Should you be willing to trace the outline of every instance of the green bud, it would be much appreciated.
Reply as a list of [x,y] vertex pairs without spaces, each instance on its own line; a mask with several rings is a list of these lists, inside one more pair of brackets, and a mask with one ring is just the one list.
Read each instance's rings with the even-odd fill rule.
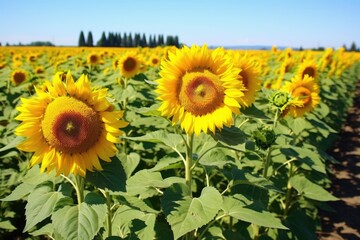
[[256,145],[260,148],[264,150],[265,150],[271,146],[275,141],[276,140],[276,136],[274,131],[271,127],[267,127],[261,126],[263,127],[260,127],[252,133],[255,140]]
[[285,92],[284,92],[278,91],[280,92],[276,92],[273,96],[272,101],[275,106],[280,108],[284,106],[288,103],[289,99],[289,93]]

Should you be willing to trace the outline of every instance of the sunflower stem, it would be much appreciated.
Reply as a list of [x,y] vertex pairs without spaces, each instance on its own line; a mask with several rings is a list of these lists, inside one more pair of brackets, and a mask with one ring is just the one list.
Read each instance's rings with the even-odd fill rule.
[[269,165],[270,165],[270,161],[272,149],[271,145],[268,149],[265,159],[264,164],[263,173],[263,177],[266,178],[267,178]]
[[274,119],[273,126],[274,129],[277,125],[278,119],[279,119],[279,115],[280,111],[279,108],[276,108]]
[[289,167],[289,175],[287,184],[287,188],[285,201],[284,214],[285,218],[288,214],[288,212],[290,208],[291,201],[292,195],[292,187],[290,181],[290,180],[293,175],[293,166],[292,162],[290,162],[288,163]]
[[108,214],[107,213],[108,221],[107,220],[108,227],[108,237],[112,236],[112,221],[111,204],[111,197],[108,191],[105,191],[106,202],[107,206]]
[[76,186],[75,191],[76,189],[78,204],[81,204],[84,200],[84,178],[82,177],[83,176],[77,175],[75,177]]
[[186,184],[188,187],[190,192],[190,196],[192,196],[192,192],[191,188],[192,184],[192,162],[193,140],[193,134],[187,134],[186,145],[186,149],[185,174],[185,180]]

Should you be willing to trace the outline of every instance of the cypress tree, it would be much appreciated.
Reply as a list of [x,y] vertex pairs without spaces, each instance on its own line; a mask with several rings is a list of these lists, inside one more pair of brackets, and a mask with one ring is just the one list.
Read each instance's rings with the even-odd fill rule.
[[87,40],[86,45],[90,47],[93,47],[93,38],[92,33],[93,32],[89,31],[87,36]]
[[349,51],[357,51],[356,45],[355,42],[352,42],[352,43],[350,47]]
[[174,39],[174,43],[173,41],[174,47],[175,45],[178,49],[180,47],[179,40],[178,36],[175,36]]
[[82,30],[80,33],[78,44],[79,47],[86,46],[86,44],[84,34]]
[[107,46],[107,39],[105,33],[106,32],[103,32],[100,39],[97,44],[99,46],[103,47]]
[[141,47],[147,47],[148,46],[146,38],[146,35],[143,33],[141,40]]

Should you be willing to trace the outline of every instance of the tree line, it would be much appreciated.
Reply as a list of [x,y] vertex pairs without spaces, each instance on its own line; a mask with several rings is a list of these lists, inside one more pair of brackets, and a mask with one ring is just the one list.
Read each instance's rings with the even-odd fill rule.
[[[151,35],[147,38],[145,34],[135,33],[133,36],[132,33],[116,33],[110,32],[107,34],[103,32],[100,39],[96,42],[96,46],[103,47],[146,47],[169,46],[173,46],[180,47],[179,39],[178,36],[173,36],[169,35],[165,38],[163,34],[155,35]],[[83,47],[87,46],[88,47],[93,47],[94,43],[93,36],[91,31],[88,32],[86,39],[83,31],[81,31],[79,37],[78,46]]]

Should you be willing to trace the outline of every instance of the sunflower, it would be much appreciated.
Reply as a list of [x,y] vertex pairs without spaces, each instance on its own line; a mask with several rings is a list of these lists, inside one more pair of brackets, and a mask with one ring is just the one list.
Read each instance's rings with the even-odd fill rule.
[[24,70],[23,70],[19,69],[21,70],[16,70],[12,72],[11,77],[11,81],[16,85],[18,85],[24,82],[25,80],[26,82],[27,76],[27,72]]
[[45,72],[44,68],[42,66],[38,66],[37,68],[36,66],[35,73],[37,74],[41,74]]
[[306,74],[302,80],[299,75],[294,76],[290,82],[286,82],[282,89],[282,90],[290,93],[293,98],[303,103],[297,106],[293,105],[288,108],[284,111],[288,114],[294,117],[300,117],[309,112],[313,110],[320,102],[319,91],[319,87],[313,78]]
[[226,54],[224,49],[220,48],[213,51],[209,50],[206,45],[201,47],[197,46],[188,47],[184,47],[168,53],[168,59],[163,59],[161,63],[157,88],[155,91],[159,94],[158,99],[162,101],[159,110],[163,116],[171,118],[173,125],[179,122],[186,133],[199,135],[202,130],[205,134],[209,130],[214,134],[217,127],[220,131],[223,126],[231,126],[233,123],[233,113],[239,114],[240,100],[246,90],[241,81],[237,80],[240,69],[233,66],[230,57]]
[[314,78],[316,81],[318,73],[317,72],[317,66],[314,60],[311,60],[307,59],[309,60],[304,60],[299,66],[297,72],[297,73],[302,80],[306,75],[307,75]]
[[235,52],[233,57],[235,66],[240,68],[241,70],[238,75],[238,79],[241,80],[246,90],[244,93],[244,95],[241,99],[240,103],[242,106],[249,107],[255,100],[256,95],[259,90],[260,90],[261,84],[259,77],[259,69],[254,60],[246,55],[242,56],[239,52]]
[[100,56],[96,53],[95,52],[93,53],[88,54],[87,59],[87,63],[91,65],[97,65],[100,61]]
[[140,61],[141,63],[139,55],[135,52],[127,52],[119,59],[119,63],[118,64],[120,68],[120,71],[122,76],[127,78],[131,78],[138,74],[141,66]]
[[31,166],[41,163],[41,172],[49,172],[55,169],[57,174],[70,174],[85,176],[87,170],[91,171],[96,170],[102,170],[99,159],[109,162],[111,161],[110,157],[114,156],[117,150],[114,144],[120,142],[118,137],[124,133],[119,128],[127,126],[127,122],[120,120],[123,115],[123,111],[114,111],[112,106],[107,99],[107,89],[100,89],[92,91],[88,77],[83,74],[75,84],[70,71],[65,76],[65,84],[62,80],[64,73],[59,73],[55,74],[52,83],[47,82],[45,87],[41,89],[36,88],[37,95],[30,99],[21,98],[22,104],[16,109],[21,113],[15,118],[23,122],[16,128],[15,135],[26,137],[25,141],[18,145],[19,150],[34,153],[30,161]]
[[149,65],[153,67],[159,66],[160,64],[160,57],[159,59],[158,55],[153,54],[149,57],[148,64]]

